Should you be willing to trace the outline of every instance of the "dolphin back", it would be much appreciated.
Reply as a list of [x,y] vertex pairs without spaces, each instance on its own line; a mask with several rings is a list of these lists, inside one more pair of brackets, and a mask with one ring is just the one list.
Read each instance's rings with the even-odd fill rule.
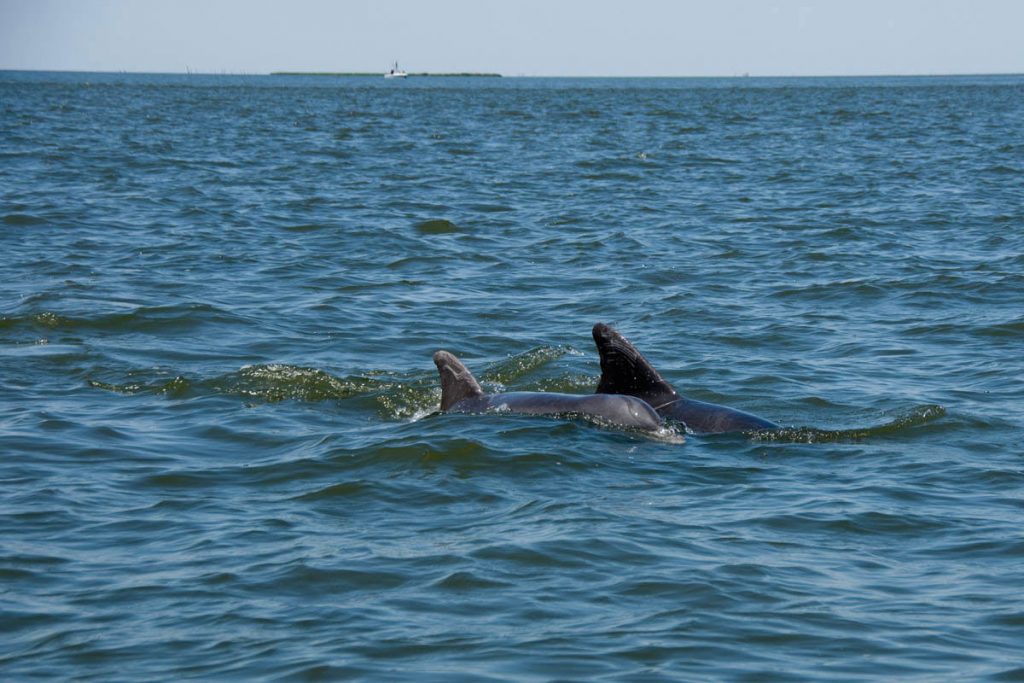
[[595,415],[609,422],[627,427],[653,431],[662,428],[662,418],[651,405],[641,399],[627,395],[598,393],[580,397],[581,412]]
[[556,416],[575,415],[592,418],[609,425],[647,431],[659,431],[662,427],[662,419],[655,409],[645,401],[637,397],[619,394],[595,394],[581,395],[550,392],[515,392],[486,394],[472,374],[456,356],[440,349],[432,356],[439,373],[442,387],[441,410],[447,412],[506,412],[519,414]]
[[577,415],[592,418],[604,423],[621,427],[653,431],[662,428],[662,419],[652,407],[641,399],[625,395],[597,394],[581,395],[550,392],[511,392],[486,396],[485,409],[489,411],[514,413],[528,415],[545,415],[552,416]]
[[779,425],[758,416],[725,406],[689,399],[683,398],[660,407],[660,413],[666,417],[685,424],[687,428],[697,433],[710,434],[737,432],[749,432],[779,429]]

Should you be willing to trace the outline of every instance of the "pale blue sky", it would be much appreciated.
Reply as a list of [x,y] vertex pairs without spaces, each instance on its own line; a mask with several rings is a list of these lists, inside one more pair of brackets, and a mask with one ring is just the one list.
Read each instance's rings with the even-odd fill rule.
[[394,58],[411,71],[483,71],[514,75],[778,75],[1024,73],[1024,0],[703,0],[500,0],[349,0],[167,0],[0,0],[0,69],[32,69],[185,72],[186,68],[204,72],[265,73],[276,70],[383,71]]

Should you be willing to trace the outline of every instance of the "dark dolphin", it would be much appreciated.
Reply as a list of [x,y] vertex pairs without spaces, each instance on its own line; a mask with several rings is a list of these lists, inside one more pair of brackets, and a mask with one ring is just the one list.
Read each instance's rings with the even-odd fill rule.
[[684,423],[693,432],[706,434],[780,429],[779,425],[759,417],[728,407],[689,399],[680,395],[659,374],[631,343],[615,330],[606,324],[596,323],[592,332],[600,357],[602,375],[596,391],[600,394],[624,394],[641,398],[651,405],[661,416]]
[[486,394],[472,374],[459,359],[447,351],[439,350],[434,354],[433,359],[439,371],[442,389],[441,410],[447,412],[471,413],[498,412],[552,416],[573,414],[592,417],[611,425],[659,433],[663,428],[662,420],[657,413],[647,402],[631,396],[604,394],[577,395],[543,392],[514,392],[495,394]]

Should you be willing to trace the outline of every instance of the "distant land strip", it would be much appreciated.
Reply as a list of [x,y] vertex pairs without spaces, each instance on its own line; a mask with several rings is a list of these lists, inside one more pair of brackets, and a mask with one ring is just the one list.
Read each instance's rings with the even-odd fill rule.
[[[278,72],[271,72],[270,76],[317,76],[340,77],[382,77],[384,72],[297,72],[282,71]],[[407,77],[485,77],[500,78],[502,74],[496,73],[475,73],[471,72],[451,73],[425,73],[409,73]]]

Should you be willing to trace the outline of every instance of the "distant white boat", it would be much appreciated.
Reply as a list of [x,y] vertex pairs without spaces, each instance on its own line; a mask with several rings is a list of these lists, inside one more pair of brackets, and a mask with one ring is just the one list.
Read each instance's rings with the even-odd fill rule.
[[393,67],[387,72],[384,75],[385,78],[406,78],[408,74],[404,71],[399,68],[397,60]]

